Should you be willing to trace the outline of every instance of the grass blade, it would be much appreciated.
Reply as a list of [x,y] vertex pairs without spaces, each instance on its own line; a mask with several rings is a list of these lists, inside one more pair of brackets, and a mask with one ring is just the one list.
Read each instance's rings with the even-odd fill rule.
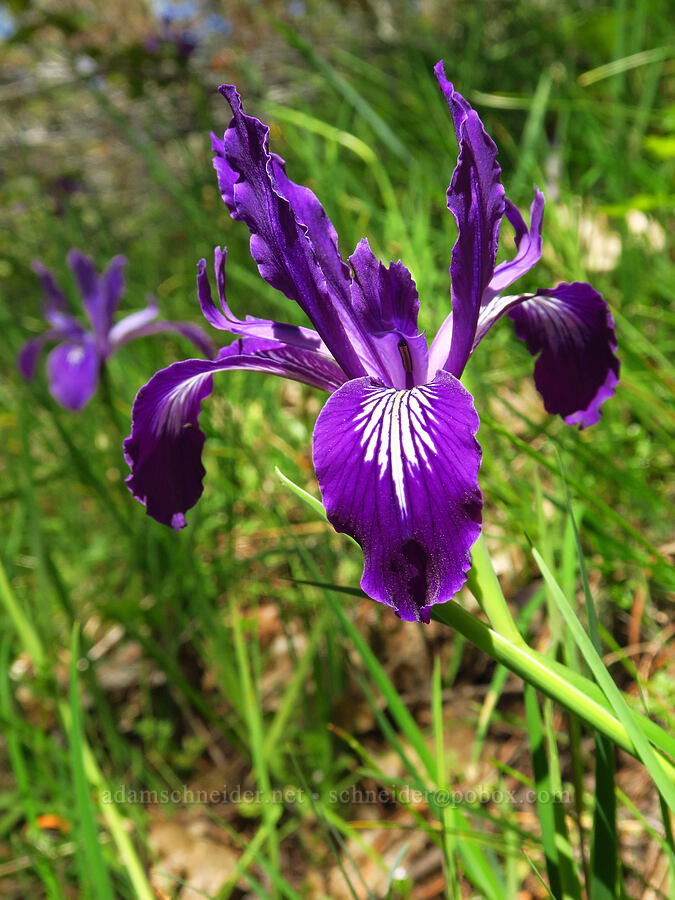
[[71,770],[75,795],[75,807],[79,829],[83,859],[86,865],[86,877],[91,889],[91,895],[99,900],[114,900],[114,893],[107,865],[104,858],[100,843],[94,805],[91,798],[89,783],[86,775],[84,757],[84,738],[78,689],[79,630],[75,625],[72,633],[70,671],[70,720],[68,732]]
[[616,715],[632,743],[636,753],[645,765],[660,792],[671,810],[675,811],[675,786],[668,777],[657,757],[648,739],[612,678],[571,606],[536,548],[532,548],[533,555],[558,607],[573,635],[578,646],[601,689],[609,701]]
[[[611,900],[615,897],[618,872],[618,845],[616,822],[615,761],[614,747],[608,739],[596,731],[595,736],[595,799],[593,815],[593,831],[589,893],[591,900]],[[602,647],[595,607],[592,597],[579,534],[571,503],[561,455],[556,448],[562,479],[566,506],[574,537],[584,594],[587,621],[590,638],[597,654],[602,655]]]

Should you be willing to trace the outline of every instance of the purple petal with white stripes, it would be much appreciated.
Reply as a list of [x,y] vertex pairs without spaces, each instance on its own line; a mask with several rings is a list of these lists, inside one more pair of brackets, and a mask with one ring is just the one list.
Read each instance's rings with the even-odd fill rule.
[[185,512],[195,504],[201,495],[204,470],[200,459],[205,437],[198,425],[202,400],[212,392],[213,373],[228,369],[244,369],[275,374],[332,392],[345,382],[345,376],[335,362],[313,351],[290,346],[278,341],[249,338],[241,338],[222,351],[216,360],[185,360],[160,371],[139,391],[133,406],[131,435],[124,441],[125,456],[132,472],[126,481],[132,493],[146,506],[148,514],[176,530],[185,526]]
[[47,371],[50,391],[59,404],[72,411],[81,411],[95,393],[98,383],[100,360],[94,339],[88,334],[84,334],[80,339],[69,340],[59,344],[47,356]]
[[619,361],[615,354],[617,346],[613,320],[605,300],[589,283],[574,282],[570,284],[561,283],[554,289],[539,291],[511,309],[509,315],[515,326],[516,334],[526,342],[529,352],[533,355],[539,354],[534,367],[535,384],[549,413],[561,415],[567,424],[587,427],[599,422],[601,404],[614,394],[619,376]]
[[317,421],[314,433],[314,464],[328,518],[335,529],[353,536],[364,551],[364,569],[361,586],[369,596],[394,608],[401,619],[429,621],[430,606],[450,600],[465,582],[470,563],[470,550],[481,530],[481,498],[477,478],[482,453],[475,437],[479,423],[471,396],[455,377],[441,371],[431,383],[406,391],[380,386],[368,377],[350,381],[329,398]]
[[485,131],[477,114],[446,78],[443,63],[439,61],[433,70],[452,113],[460,149],[458,161],[447,192],[447,204],[457,223],[458,235],[451,257],[452,319],[445,322],[437,335],[431,349],[432,371],[436,363],[459,378],[470,355],[483,295],[494,274],[500,223],[504,212],[504,190],[500,180],[501,171],[497,161],[497,148]]

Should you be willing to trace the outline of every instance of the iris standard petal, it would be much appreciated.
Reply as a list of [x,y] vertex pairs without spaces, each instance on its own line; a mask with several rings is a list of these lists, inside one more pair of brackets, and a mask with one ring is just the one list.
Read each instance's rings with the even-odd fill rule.
[[513,259],[502,263],[496,268],[493,276],[482,298],[482,304],[486,305],[493,297],[502,292],[534,267],[540,261],[542,250],[542,241],[541,232],[545,200],[544,196],[535,186],[535,194],[530,209],[530,227],[528,228],[518,208],[506,197],[505,202],[505,214],[515,231],[516,254]]
[[[354,303],[355,295],[352,274],[340,254],[337,234],[321,203],[309,188],[296,184],[286,175],[284,159],[275,154],[271,154],[272,168],[277,188],[289,202],[297,223],[305,232],[312,246],[313,254],[325,279],[332,297],[336,299],[338,312],[347,336],[368,374],[384,379],[388,384],[394,384],[387,362],[382,353],[381,333],[373,334],[371,317],[364,318],[364,306]],[[405,267],[399,264],[391,264],[399,267],[407,276],[408,283],[404,287],[405,278],[402,274],[397,280],[397,271],[390,274],[391,286],[384,288],[387,295],[383,300],[385,304],[392,294],[402,293],[417,297],[415,285]],[[418,334],[416,324],[416,309],[420,306],[418,301],[414,313],[415,325],[407,331],[412,346],[420,357],[427,352],[426,340]],[[373,262],[377,264],[367,241],[361,242],[366,249],[361,256],[369,254]],[[355,256],[360,256],[358,247],[350,259],[353,269],[355,264]],[[417,362],[416,368],[421,371],[426,360],[425,354],[424,359]],[[384,339],[386,343],[392,343],[392,337]],[[414,304],[409,304],[412,313]],[[394,283],[399,280],[400,287]]]
[[354,273],[351,288],[351,299],[354,310],[370,335],[371,345],[377,354],[378,365],[386,372],[386,383],[396,388],[411,388],[415,385],[426,383],[427,377],[428,350],[425,336],[418,332],[417,320],[419,307],[419,298],[415,283],[408,269],[400,262],[391,262],[388,268],[374,256],[367,240],[362,239],[349,259]]
[[94,339],[88,334],[84,334],[80,339],[68,340],[57,345],[50,353],[47,359],[47,370],[50,391],[59,404],[72,411],[80,411],[90,400],[97,388],[100,364],[100,359]]
[[619,375],[619,361],[615,354],[617,346],[613,319],[604,298],[589,283],[575,282],[570,284],[562,283],[550,290],[541,290],[514,306],[509,313],[518,336],[526,342],[529,352],[533,355],[539,354],[534,367],[535,384],[549,413],[561,415],[567,424],[587,427],[599,422],[602,402],[614,395]]
[[97,338],[100,353],[106,356],[108,349],[107,345],[108,333],[112,326],[114,314],[125,287],[124,270],[127,258],[117,255],[111,260],[103,274],[99,276],[92,258],[76,249],[71,249],[68,253],[68,260],[81,294],[85,311]]
[[393,607],[402,619],[429,621],[430,606],[450,600],[465,581],[470,564],[470,549],[480,533],[481,497],[477,479],[482,450],[475,437],[479,423],[471,396],[451,374],[440,371],[432,382],[405,392],[381,386],[368,377],[350,381],[329,398],[317,421],[314,433],[314,464],[328,518],[335,529],[353,536],[364,551],[363,590],[371,597]]
[[365,370],[346,333],[343,318],[350,316],[343,299],[330,291],[326,275],[321,270],[308,228],[296,218],[291,204],[277,184],[274,172],[276,164],[268,150],[269,129],[255,118],[244,114],[238,92],[233,86],[223,85],[219,89],[231,106],[233,117],[222,140],[214,139],[215,164],[223,197],[233,217],[244,221],[251,233],[250,249],[261,275],[267,282],[300,305],[310,319],[333,356],[350,378],[365,374]]
[[452,317],[443,324],[432,345],[430,373],[440,366],[459,378],[470,355],[483,294],[494,274],[500,222],[504,211],[504,191],[500,179],[501,170],[497,162],[497,148],[485,131],[477,114],[446,78],[443,63],[439,61],[433,70],[451,110],[459,144],[459,157],[447,193],[447,204],[457,223],[458,236],[452,251],[450,272],[451,276]]
[[226,286],[225,271],[226,249],[215,247],[215,270],[220,309],[214,304],[205,259],[201,260],[198,266],[197,286],[201,310],[208,322],[215,328],[243,336],[280,340],[291,345],[316,350],[329,356],[329,352],[318,333],[311,329],[248,316],[243,321],[234,316],[226,301]]
[[[39,279],[43,290],[45,301],[45,319],[57,328],[60,323],[60,317],[67,313],[67,304],[63,292],[59,286],[51,270],[38,260],[34,260],[31,265],[33,270]],[[58,321],[52,321],[56,315]]]
[[132,432],[124,444],[125,457],[132,471],[126,482],[130,490],[147,508],[147,513],[159,521],[176,529],[184,528],[186,511],[196,504],[202,492],[202,481],[205,471],[200,460],[205,437],[198,425],[202,400],[211,393],[214,372],[229,369],[245,369],[276,374],[330,391],[336,390],[346,379],[336,362],[313,351],[289,346],[277,341],[241,338],[222,351],[216,360],[185,360],[158,372],[137,394],[132,411]]
[[67,259],[76,281],[80,293],[82,297],[84,307],[88,317],[94,329],[103,331],[100,319],[100,280],[93,259],[79,250],[72,248],[67,255]]
[[101,299],[101,316],[103,325],[107,332],[112,325],[113,318],[125,289],[125,269],[127,262],[126,258],[120,254],[110,260],[100,279]]

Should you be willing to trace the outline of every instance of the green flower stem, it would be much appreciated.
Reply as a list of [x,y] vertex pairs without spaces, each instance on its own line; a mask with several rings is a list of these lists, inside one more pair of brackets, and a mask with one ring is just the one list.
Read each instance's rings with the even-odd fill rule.
[[[604,734],[632,755],[636,757],[636,750],[625,728],[603,705],[592,697],[599,689],[587,679],[574,673],[573,679],[567,669],[559,664],[553,667],[551,661],[527,647],[522,640],[516,643],[492,629],[455,602],[451,602],[433,607],[432,616],[437,620],[452,627],[485,653],[549,697],[585,721],[588,725]],[[675,767],[659,753],[658,758],[668,776],[675,782]]]

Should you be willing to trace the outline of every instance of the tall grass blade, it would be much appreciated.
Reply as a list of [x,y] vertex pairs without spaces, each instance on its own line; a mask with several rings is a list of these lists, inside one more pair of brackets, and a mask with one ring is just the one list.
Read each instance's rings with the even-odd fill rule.
[[69,704],[70,718],[68,737],[70,752],[70,761],[75,797],[75,810],[77,817],[79,839],[82,843],[81,850],[85,866],[85,879],[89,886],[91,897],[97,900],[114,900],[115,896],[107,865],[102,852],[94,805],[91,798],[90,788],[85,769],[84,754],[84,739],[79,692],[78,665],[79,655],[79,632],[77,625],[73,628],[71,643],[70,676],[70,700]]
[[537,811],[541,832],[541,837],[549,880],[550,890],[553,896],[562,898],[562,879],[560,871],[556,822],[553,803],[550,799],[552,795],[544,733],[535,689],[527,683],[524,687],[525,708],[537,799]]
[[[593,830],[591,856],[591,877],[589,892],[591,900],[612,900],[616,895],[618,871],[618,841],[616,823],[615,755],[613,744],[600,733],[595,732],[595,798],[593,816]],[[595,606],[591,593],[580,537],[571,503],[561,455],[556,447],[568,516],[573,530],[584,596],[589,635],[596,653],[600,656],[603,652]]]
[[565,596],[536,548],[532,548],[533,555],[546,582],[579,648],[601,689],[610,703],[618,719],[633,745],[635,752],[645,765],[660,792],[671,810],[675,811],[675,786],[666,773],[663,763],[659,761],[645,733],[611,676]]

